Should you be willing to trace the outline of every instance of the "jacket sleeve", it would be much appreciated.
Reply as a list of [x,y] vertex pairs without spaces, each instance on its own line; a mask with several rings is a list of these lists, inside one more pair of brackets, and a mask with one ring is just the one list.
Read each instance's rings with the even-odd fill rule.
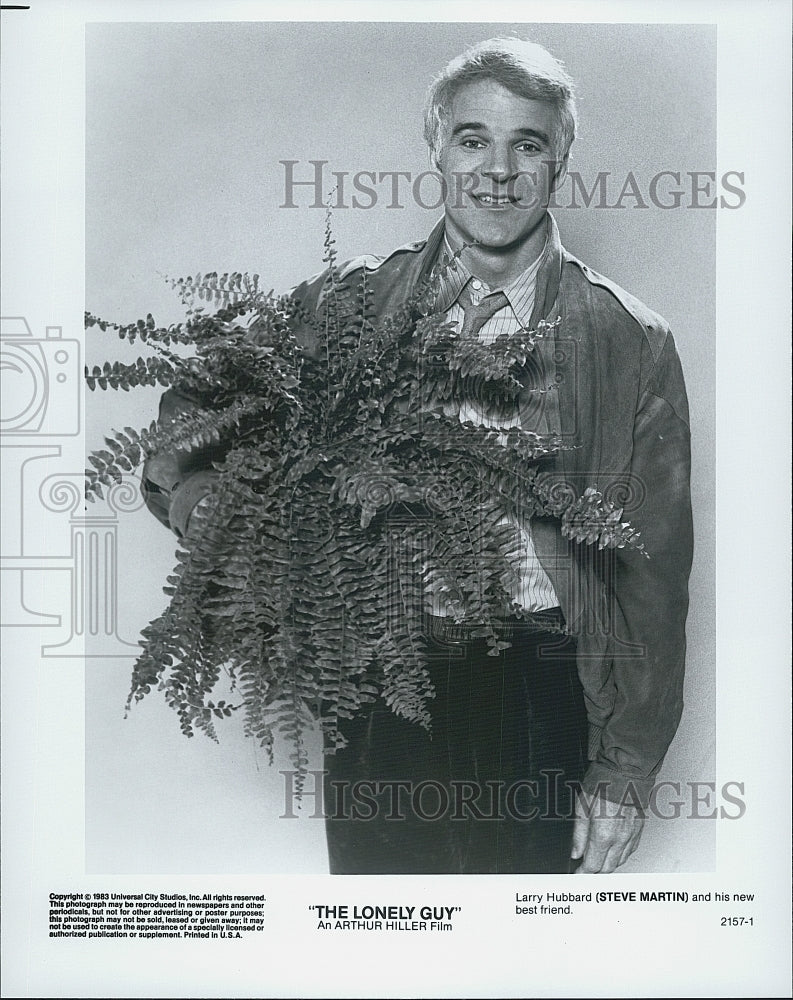
[[587,795],[600,794],[612,801],[637,802],[645,808],[657,773],[678,726],[683,706],[683,685],[686,642],[685,627],[688,605],[688,580],[692,561],[693,537],[690,492],[690,436],[687,400],[681,367],[671,333],[667,336],[640,397],[634,424],[631,474],[640,498],[636,508],[625,515],[640,531],[649,559],[632,549],[615,550],[612,587],[611,677],[614,688],[614,708],[590,750],[593,760],[582,784]]
[[[186,534],[190,515],[198,503],[209,494],[217,474],[212,468],[212,462],[221,459],[224,449],[216,446],[188,452],[181,452],[162,450],[148,458],[142,469],[142,492],[147,506],[158,520],[181,537]],[[166,421],[198,408],[198,402],[174,389],[169,389],[162,395],[159,411],[159,420]]]

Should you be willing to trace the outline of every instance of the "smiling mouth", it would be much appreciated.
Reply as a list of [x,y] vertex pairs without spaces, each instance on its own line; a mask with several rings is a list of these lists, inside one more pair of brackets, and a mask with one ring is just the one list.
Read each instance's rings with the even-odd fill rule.
[[483,206],[489,208],[505,208],[517,204],[518,198],[510,197],[505,194],[499,195],[482,193],[474,196],[476,201]]

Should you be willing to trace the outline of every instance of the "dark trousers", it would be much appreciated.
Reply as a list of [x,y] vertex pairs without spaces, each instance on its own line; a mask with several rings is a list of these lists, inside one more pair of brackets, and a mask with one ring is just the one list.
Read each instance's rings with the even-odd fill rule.
[[569,873],[574,798],[568,783],[581,780],[586,760],[586,721],[582,690],[576,670],[574,639],[518,624],[508,637],[511,647],[492,658],[483,639],[457,645],[432,642],[430,671],[437,696],[429,703],[433,722],[431,733],[395,715],[381,699],[369,706],[344,730],[350,741],[345,749],[325,756],[324,796],[330,871],[337,874],[412,873]]

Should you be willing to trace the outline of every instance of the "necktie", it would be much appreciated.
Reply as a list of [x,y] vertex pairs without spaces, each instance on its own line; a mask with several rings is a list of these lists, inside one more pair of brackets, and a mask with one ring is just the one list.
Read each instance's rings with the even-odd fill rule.
[[[474,372],[469,372],[458,384],[461,395],[458,399],[460,419],[480,425],[499,425],[506,419],[507,423],[514,422],[514,401],[506,401],[494,394],[491,386]],[[467,285],[462,291],[458,300],[464,312],[464,318],[461,334],[462,340],[475,338],[481,329],[492,316],[509,303],[504,291],[500,291],[486,295],[475,305],[471,300]]]
[[508,299],[504,292],[500,291],[486,295],[475,305],[471,300],[467,285],[462,291],[458,300],[464,311],[464,321],[460,336],[463,338],[476,336],[485,323],[497,312],[508,304]]

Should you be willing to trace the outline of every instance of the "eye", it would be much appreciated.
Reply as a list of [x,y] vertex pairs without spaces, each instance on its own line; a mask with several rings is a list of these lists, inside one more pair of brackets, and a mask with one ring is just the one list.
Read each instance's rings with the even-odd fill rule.
[[479,149],[484,148],[484,142],[477,138],[473,137],[466,137],[461,140],[460,144],[463,148],[470,149]]
[[542,150],[539,144],[532,140],[522,140],[516,147],[517,151],[532,154],[541,152]]

